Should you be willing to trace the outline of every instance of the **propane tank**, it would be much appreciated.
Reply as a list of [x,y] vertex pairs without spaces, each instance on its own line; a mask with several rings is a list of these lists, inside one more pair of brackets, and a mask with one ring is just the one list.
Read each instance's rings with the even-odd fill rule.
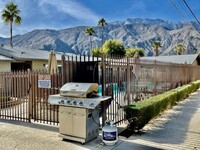
[[102,140],[105,144],[106,145],[114,145],[118,140],[118,132],[117,128],[112,121],[107,121],[106,120],[105,125],[102,129]]

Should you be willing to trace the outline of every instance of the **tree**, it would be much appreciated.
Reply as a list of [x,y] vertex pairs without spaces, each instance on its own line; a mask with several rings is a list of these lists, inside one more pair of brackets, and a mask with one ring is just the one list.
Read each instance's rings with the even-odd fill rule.
[[102,48],[103,46],[104,40],[103,42],[104,36],[104,26],[107,25],[106,20],[103,18],[101,18],[98,22],[98,26],[99,24],[102,28]]
[[176,54],[178,55],[182,55],[184,53],[185,49],[186,49],[184,45],[180,43],[181,44],[177,44],[175,48]]
[[95,32],[93,28],[91,27],[89,27],[84,30],[85,34],[89,35],[90,39],[90,54],[91,56],[92,46],[92,36]]
[[144,56],[144,50],[142,48],[138,48],[136,47],[134,48],[130,48],[126,50],[126,52],[125,56],[128,57],[134,57],[135,53],[138,52],[139,56],[142,57]]
[[115,54],[120,55],[124,56],[125,54],[125,48],[122,43],[122,42],[117,40],[113,40],[109,39],[111,40],[107,40],[104,44],[102,48],[103,53],[105,53],[109,55],[114,55],[112,54],[117,55]]
[[158,56],[159,51],[159,47],[162,47],[160,42],[158,41],[154,41],[152,45],[152,47],[154,50],[155,57],[156,56]]
[[102,53],[100,49],[101,48],[96,47],[92,50],[93,56],[97,57],[101,57]]
[[19,15],[21,11],[19,10],[17,4],[16,6],[13,2],[9,2],[9,3],[5,5],[5,7],[2,12],[2,18],[6,24],[10,24],[10,46],[13,47],[12,38],[12,29],[13,23],[16,24],[21,24],[22,19],[21,18]]

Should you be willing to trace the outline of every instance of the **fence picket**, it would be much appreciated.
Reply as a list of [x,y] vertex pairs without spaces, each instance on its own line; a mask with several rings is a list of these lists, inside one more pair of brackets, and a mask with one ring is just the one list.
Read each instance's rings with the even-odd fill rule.
[[[183,84],[200,79],[200,67],[187,64],[176,64],[159,62],[149,61],[142,61],[138,62],[133,58],[126,58],[115,56],[106,56],[103,53],[101,58],[88,57],[84,56],[62,56],[62,73],[52,74],[51,77],[51,89],[43,89],[38,87],[38,75],[50,75],[45,71],[29,71],[1,72],[0,75],[0,118],[15,120],[30,121],[58,125],[59,121],[58,111],[60,107],[48,104],[48,97],[52,94],[59,94],[59,88],[67,82],[97,82],[101,88],[101,95],[111,95],[113,100],[112,100],[111,104],[106,103],[102,103],[102,107],[107,108],[106,112],[102,114],[102,123],[107,119],[113,120],[117,124],[122,123],[125,119],[125,115],[121,106],[133,103],[138,99],[141,100],[148,97],[171,89]],[[135,78],[136,72],[137,74],[137,78]],[[137,72],[134,71],[137,67]]]

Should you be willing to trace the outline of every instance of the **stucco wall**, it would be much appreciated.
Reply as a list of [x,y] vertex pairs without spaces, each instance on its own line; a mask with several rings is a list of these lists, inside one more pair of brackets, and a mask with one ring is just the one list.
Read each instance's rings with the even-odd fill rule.
[[193,63],[193,65],[198,65],[198,63],[196,59]]
[[34,60],[32,62],[32,70],[41,70],[45,69],[45,65],[48,64],[48,61],[44,61]]
[[[46,61],[44,60],[45,61],[41,60],[33,60],[32,63],[32,70],[41,70],[46,69],[45,66],[45,65],[49,64],[48,63],[47,59]],[[11,62],[0,62],[0,72],[5,71],[11,71]],[[58,65],[62,63],[60,62],[58,62]]]
[[0,62],[0,72],[11,71],[11,62]]
[[[41,70],[46,69],[45,66],[46,65],[48,65],[48,61],[44,61],[40,60],[42,61],[38,60],[33,60],[32,63],[32,70]],[[58,61],[58,65],[61,65],[61,63],[62,62]]]

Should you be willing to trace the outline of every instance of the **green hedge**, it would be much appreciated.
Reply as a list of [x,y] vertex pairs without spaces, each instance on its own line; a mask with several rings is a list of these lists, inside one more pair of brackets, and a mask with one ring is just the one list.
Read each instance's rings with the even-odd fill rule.
[[187,97],[188,97],[189,94],[197,90],[200,86],[200,80],[197,81],[193,82],[192,82],[188,84],[166,92],[149,98],[144,100],[140,101],[137,102],[132,105],[125,106],[124,108],[126,115],[126,117],[129,122],[130,128],[134,130],[138,130],[143,128],[149,121],[157,116],[162,112],[167,109],[175,105],[178,101],[182,100]]

